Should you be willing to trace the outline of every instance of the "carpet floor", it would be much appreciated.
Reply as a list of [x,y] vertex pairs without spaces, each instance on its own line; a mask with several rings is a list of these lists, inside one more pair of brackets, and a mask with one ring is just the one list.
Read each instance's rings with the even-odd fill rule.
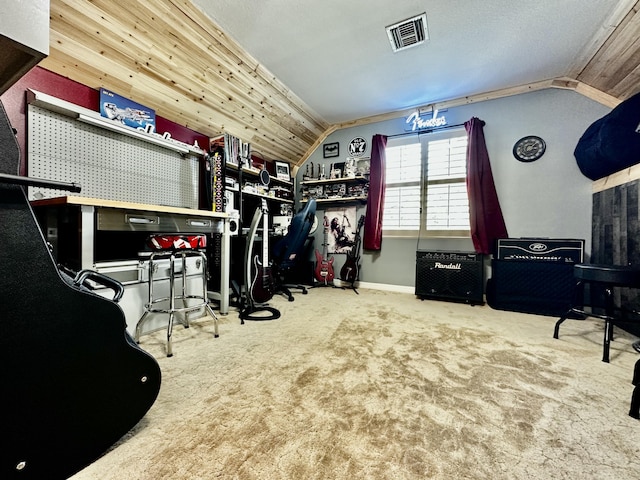
[[297,293],[294,303],[278,296],[269,303],[283,314],[278,320],[240,322],[237,311],[220,318],[220,338],[214,338],[211,319],[194,320],[190,329],[174,328],[173,358],[165,357],[164,331],[142,336],[140,345],[159,360],[163,376],[159,398],[138,425],[95,462],[71,478],[75,480],[170,479],[594,479],[640,479],[640,422],[628,416],[634,364],[640,356],[630,347],[636,337],[616,329],[610,363],[602,363],[602,322],[597,320],[568,320],[562,325],[559,339],[551,338],[556,318],[494,310],[489,307],[417,299],[414,295],[363,289],[357,294],[347,289],[317,288],[304,295]]

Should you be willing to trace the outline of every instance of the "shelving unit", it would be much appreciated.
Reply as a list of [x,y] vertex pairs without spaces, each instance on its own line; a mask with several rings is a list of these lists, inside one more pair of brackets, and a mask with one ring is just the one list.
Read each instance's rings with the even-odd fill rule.
[[[261,179],[263,169],[240,167],[232,163],[227,163],[224,169],[225,183],[225,207],[227,212],[238,219],[238,234],[242,235],[249,227],[256,210],[264,207],[262,200],[266,200],[269,220],[269,229],[277,230],[288,224],[293,213],[294,201],[294,182],[279,179],[269,173],[268,185],[264,185],[265,178]],[[245,250],[244,237],[232,241],[235,258],[231,263],[237,266],[243,264],[242,254]],[[242,278],[240,270],[232,268],[232,275],[238,280]]]
[[[247,234],[250,229],[250,225],[257,209],[262,209],[266,206],[268,210],[268,229],[275,232],[284,225],[288,226],[292,215],[294,202],[295,182],[282,180],[269,173],[268,182],[264,175],[263,170],[268,173],[271,166],[268,162],[263,163],[263,168],[252,168],[242,167],[228,161],[223,166],[224,185],[225,211],[236,219],[238,226],[231,239],[231,266],[230,271],[231,281],[239,285],[244,285],[246,278],[246,258],[249,238]],[[262,243],[262,233],[255,239]]]
[[[257,169],[241,168],[233,164],[227,164],[225,174],[234,176],[238,181],[238,185],[237,189],[227,187],[228,190],[240,193],[243,195],[266,199],[281,203],[294,204],[293,194],[294,190],[294,183],[289,181],[282,180],[270,175],[269,184],[268,186],[261,185],[260,178],[260,170]],[[277,196],[276,191],[288,192],[290,198],[286,198]],[[251,189],[250,185],[255,185],[255,191]]]
[[363,176],[330,179],[312,180],[305,180],[301,182],[302,197],[300,202],[305,203],[311,198],[315,198],[317,203],[333,203],[366,202],[368,194],[369,179]]

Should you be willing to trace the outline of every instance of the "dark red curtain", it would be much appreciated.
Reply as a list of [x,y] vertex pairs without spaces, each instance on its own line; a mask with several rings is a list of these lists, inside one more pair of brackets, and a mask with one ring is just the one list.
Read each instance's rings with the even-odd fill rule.
[[508,237],[507,231],[495,187],[483,130],[485,122],[474,117],[464,124],[468,135],[467,158],[467,180],[466,180],[470,211],[470,224],[472,240],[477,253],[486,254],[492,253],[497,239]]
[[363,245],[364,249],[377,251],[381,250],[382,238],[382,221],[384,205],[385,187],[385,170],[386,166],[385,151],[387,140],[387,136],[377,134],[372,137],[372,150],[370,162],[370,180],[367,204],[367,209],[364,227]]

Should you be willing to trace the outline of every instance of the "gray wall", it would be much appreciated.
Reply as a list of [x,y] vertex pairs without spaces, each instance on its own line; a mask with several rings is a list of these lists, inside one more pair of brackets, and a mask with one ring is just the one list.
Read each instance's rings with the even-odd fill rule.
[[[591,252],[592,182],[581,174],[572,153],[580,137],[591,123],[606,114],[611,109],[572,91],[550,89],[457,107],[444,112],[449,125],[463,123],[474,116],[486,121],[484,131],[497,191],[510,237],[580,238],[586,240],[586,253]],[[363,252],[360,280],[364,282],[403,286],[415,286],[415,253],[417,249],[474,251],[470,238],[458,239],[402,238],[384,237],[381,252]],[[369,141],[374,134],[392,135],[404,132],[404,118],[336,131],[327,138],[325,143],[340,142],[340,158],[323,159],[321,146],[306,161],[319,164],[345,160],[348,143],[358,135]],[[517,140],[526,135],[536,135],[543,138],[547,145],[546,154],[536,162],[524,163],[517,161],[512,154],[512,147]],[[345,259],[345,255],[335,255],[334,267],[337,274]],[[323,233],[321,228],[316,232],[315,245],[321,250]],[[298,171],[297,181],[301,182],[306,163]],[[366,208],[359,206],[358,217]],[[323,212],[319,209],[318,218],[322,219]],[[366,155],[371,154],[369,145]]]

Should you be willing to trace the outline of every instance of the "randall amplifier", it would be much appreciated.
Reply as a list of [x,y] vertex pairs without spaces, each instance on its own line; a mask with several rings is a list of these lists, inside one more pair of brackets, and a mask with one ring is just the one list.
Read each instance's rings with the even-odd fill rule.
[[424,251],[416,251],[416,270],[415,293],[417,297],[432,299],[467,303],[479,305],[483,304],[484,269],[483,258],[482,254],[459,252]]
[[584,251],[584,240],[578,239],[560,239],[538,238],[515,238],[511,239],[498,239],[496,260],[540,261],[564,263],[582,263]]

